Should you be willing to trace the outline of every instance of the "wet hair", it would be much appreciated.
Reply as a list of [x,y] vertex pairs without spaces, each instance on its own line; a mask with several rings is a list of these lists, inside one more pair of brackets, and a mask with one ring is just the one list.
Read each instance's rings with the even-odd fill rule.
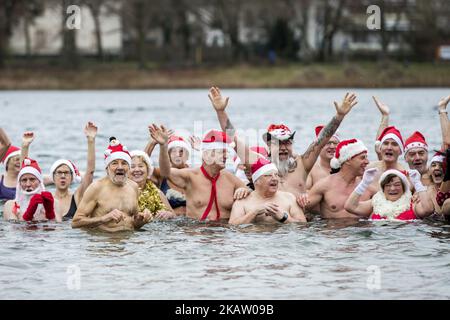
[[385,177],[385,178],[380,184],[383,191],[384,191],[386,184],[390,183],[395,177],[399,178],[402,184],[402,189],[404,193],[405,191],[405,187],[403,182],[400,177],[399,177],[395,174],[390,174]]

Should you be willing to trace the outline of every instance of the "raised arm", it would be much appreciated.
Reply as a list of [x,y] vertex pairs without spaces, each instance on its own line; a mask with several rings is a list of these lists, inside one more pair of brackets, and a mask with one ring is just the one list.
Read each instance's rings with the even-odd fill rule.
[[441,130],[442,139],[442,143],[444,144],[443,148],[444,150],[450,147],[450,128],[449,124],[448,113],[446,109],[447,106],[450,101],[450,96],[449,96],[442,98],[439,102],[438,108],[439,110],[439,115]]
[[87,155],[87,164],[86,171],[82,179],[81,183],[76,192],[78,197],[78,201],[83,197],[84,193],[88,187],[93,181],[95,169],[95,140],[98,130],[97,126],[93,122],[88,122],[84,129],[84,133],[87,139],[88,150]]
[[11,142],[5,131],[4,132],[3,128],[0,128],[0,161],[4,157],[8,149],[11,144]]
[[152,139],[158,143],[160,147],[159,160],[159,175],[163,178],[168,178],[171,173],[171,166],[169,157],[168,152],[168,146],[169,134],[167,129],[162,124],[160,127],[153,123],[149,128]]
[[20,163],[22,163],[24,159],[28,157],[29,155],[29,147],[33,141],[35,137],[33,132],[26,132],[23,134],[21,150]]
[[236,135],[236,131],[227,114],[225,110],[227,106],[229,101],[229,97],[222,97],[219,87],[213,87],[209,89],[209,94],[208,96],[216,112],[221,128],[221,130],[226,132],[230,137],[232,137],[236,145],[235,148],[237,154],[243,164],[248,165],[254,163],[261,156],[254,152],[250,150],[244,139],[241,138]]
[[95,184],[89,186],[81,200],[77,208],[77,210],[72,221],[72,228],[89,227],[96,227],[105,223],[105,216],[93,218],[91,218],[92,213],[97,205],[97,194],[98,190]]
[[327,144],[329,140],[336,131],[344,118],[357,103],[356,99],[356,95],[353,93],[347,93],[344,98],[341,104],[338,104],[335,100],[334,104],[336,109],[336,114],[331,120],[323,129],[320,134],[317,140],[314,141],[308,148],[302,156],[304,167],[307,173],[311,170],[315,163],[323,147]]
[[289,212],[289,214],[292,220],[292,222],[307,222],[303,211],[299,206],[296,201],[295,195],[288,193],[287,197],[291,198],[291,204]]
[[[375,140],[376,141],[383,131],[383,130],[389,126],[389,117],[390,111],[389,107],[385,104],[381,102],[374,96],[372,97],[382,116],[380,123],[380,125],[376,135]],[[381,154],[379,148],[375,147],[375,151],[379,160],[381,160]]]

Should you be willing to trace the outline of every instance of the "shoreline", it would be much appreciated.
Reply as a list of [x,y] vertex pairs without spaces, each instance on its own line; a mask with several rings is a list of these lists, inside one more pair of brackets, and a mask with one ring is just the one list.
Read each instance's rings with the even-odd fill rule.
[[376,62],[361,62],[341,64],[289,64],[269,66],[237,65],[229,67],[225,66],[186,68],[179,69],[157,68],[153,67],[145,70],[138,70],[133,63],[97,63],[85,64],[78,70],[66,70],[55,67],[47,67],[31,65],[27,67],[23,66],[15,67],[11,65],[0,71],[0,90],[119,90],[174,89],[203,89],[214,84],[223,88],[236,89],[277,89],[370,88],[450,88],[450,63],[433,64],[429,63],[419,63],[403,64],[390,62],[383,66]]

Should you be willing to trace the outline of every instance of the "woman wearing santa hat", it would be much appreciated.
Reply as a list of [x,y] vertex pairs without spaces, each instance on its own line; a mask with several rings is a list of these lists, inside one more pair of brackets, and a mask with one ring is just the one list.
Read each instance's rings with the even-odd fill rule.
[[28,157],[28,150],[30,145],[34,138],[34,134],[31,132],[25,132],[22,139],[22,150],[14,146],[9,143],[8,147],[2,158],[0,158],[0,163],[5,163],[5,174],[1,176],[0,181],[0,200],[11,200],[15,198],[17,180],[18,174],[21,169],[21,152],[23,157]]
[[[53,163],[50,170],[50,175],[51,181],[56,185],[56,190],[54,193],[54,198],[58,200],[58,205],[56,208],[57,213],[65,219],[72,219],[82,198],[85,191],[93,181],[95,166],[95,140],[98,129],[94,123],[88,122],[84,129],[84,133],[87,139],[88,148],[86,172],[82,178],[79,171],[73,162],[67,159],[60,159]],[[80,184],[73,194],[70,190],[70,186],[75,182]]]
[[346,210],[361,217],[369,218],[372,220],[386,220],[395,221],[420,219],[430,215],[434,212],[434,207],[427,195],[427,188],[422,184],[420,173],[416,170],[409,170],[408,174],[420,201],[413,202],[408,179],[405,173],[395,169],[386,170],[381,176],[378,182],[381,190],[374,195],[371,200],[361,201],[361,196],[376,177],[378,169],[376,167],[366,170],[361,181],[347,200],[344,206]]
[[25,158],[18,175],[15,199],[7,201],[4,207],[4,219],[7,220],[34,221],[40,221],[55,220],[60,222],[62,217],[55,212],[55,202],[51,193],[45,190],[43,179],[42,172],[37,162],[33,159]]

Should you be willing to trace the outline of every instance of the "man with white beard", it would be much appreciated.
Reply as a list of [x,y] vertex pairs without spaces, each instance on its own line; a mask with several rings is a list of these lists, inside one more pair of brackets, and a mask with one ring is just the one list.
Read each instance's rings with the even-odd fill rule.
[[55,214],[54,205],[54,199],[51,193],[45,190],[43,179],[42,172],[37,162],[33,159],[25,158],[22,164],[22,167],[18,175],[16,192],[16,196],[14,200],[10,200],[5,204],[4,211],[4,219],[7,220],[34,221],[40,221],[55,220],[59,223],[62,219],[60,215]]
[[[286,126],[282,124],[278,125],[274,124],[270,125],[263,138],[269,148],[269,156],[278,169],[280,178],[280,183],[279,190],[286,191],[298,196],[306,191],[306,181],[307,177],[314,165],[322,149],[334,134],[344,118],[357,103],[355,94],[347,92],[341,104],[334,102],[336,110],[336,114],[326,126],[321,131],[319,137],[312,142],[303,155],[295,155],[293,151],[293,142],[295,131],[293,132]],[[228,135],[235,136],[235,129],[230,120],[225,110],[228,104],[229,98],[222,97],[218,87],[211,87],[209,97],[217,114],[222,130],[227,132]],[[250,166],[252,162],[249,158],[245,160],[246,165]]]

